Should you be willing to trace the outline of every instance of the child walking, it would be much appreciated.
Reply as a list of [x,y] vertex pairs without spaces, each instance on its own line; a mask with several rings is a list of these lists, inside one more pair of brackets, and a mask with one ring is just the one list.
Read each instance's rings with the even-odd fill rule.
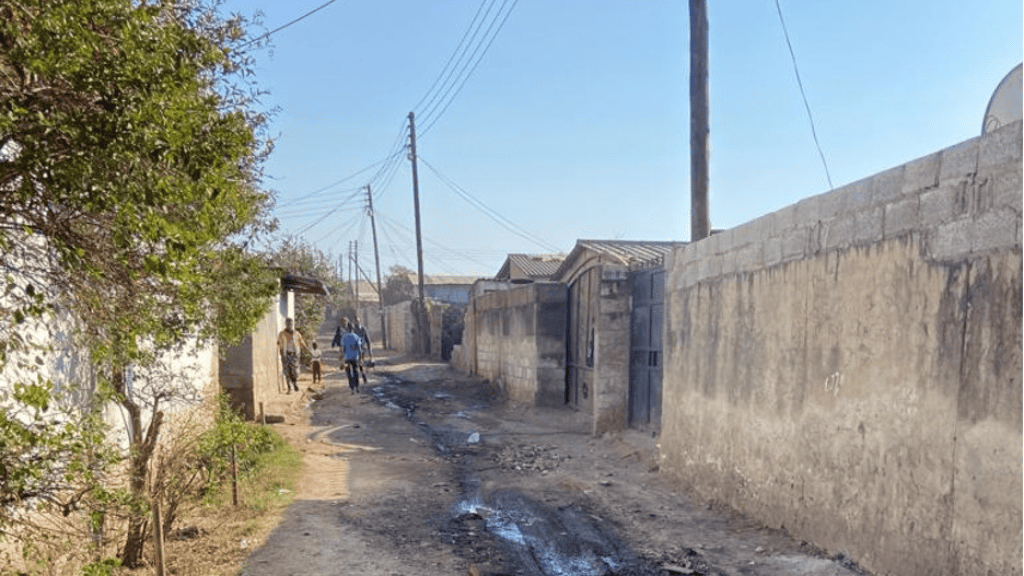
[[321,353],[316,342],[313,342],[311,351],[312,363],[312,370],[313,384],[322,381],[321,357]]

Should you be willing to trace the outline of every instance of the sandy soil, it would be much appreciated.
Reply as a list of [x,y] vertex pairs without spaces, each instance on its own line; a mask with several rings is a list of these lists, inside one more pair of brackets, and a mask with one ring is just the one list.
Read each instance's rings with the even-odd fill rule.
[[[813,546],[761,527],[727,511],[712,510],[666,488],[657,471],[655,438],[635,431],[598,438],[577,432],[579,415],[567,410],[540,409],[509,404],[491,384],[453,373],[443,364],[380,357],[360,395],[351,395],[336,366],[329,366],[322,385],[313,386],[306,373],[300,383],[305,393],[276,397],[267,412],[284,416],[284,422],[272,425],[294,446],[303,452],[305,467],[295,500],[276,529],[248,555],[241,573],[248,576],[354,574],[394,575],[579,574],[765,574],[847,575],[860,573],[849,563],[823,557]],[[497,536],[493,518],[467,504],[470,499],[495,507],[511,493],[563,519],[585,519],[583,530],[610,535],[635,565],[622,569],[544,568]],[[551,539],[572,538],[564,532],[552,533]],[[581,546],[576,539],[567,548],[578,551]]]

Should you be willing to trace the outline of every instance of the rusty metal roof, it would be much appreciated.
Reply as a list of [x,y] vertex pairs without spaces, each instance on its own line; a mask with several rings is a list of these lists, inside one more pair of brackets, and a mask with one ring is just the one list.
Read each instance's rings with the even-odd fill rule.
[[496,280],[511,280],[511,268],[513,264],[523,272],[527,278],[536,280],[549,278],[556,272],[565,258],[565,254],[509,254],[501,269],[495,277]]
[[573,262],[579,258],[587,250],[625,266],[634,267],[641,267],[659,263],[663,261],[665,255],[675,248],[687,244],[682,241],[640,241],[618,240],[578,240],[575,247],[553,275],[554,279],[560,279],[573,266]]

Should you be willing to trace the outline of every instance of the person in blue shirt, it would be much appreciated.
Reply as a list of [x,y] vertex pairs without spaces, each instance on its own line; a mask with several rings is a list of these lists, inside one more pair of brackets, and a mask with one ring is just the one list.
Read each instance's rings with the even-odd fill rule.
[[353,395],[359,392],[359,375],[362,374],[363,382],[366,383],[366,378],[361,365],[361,359],[362,341],[358,334],[354,332],[351,322],[346,326],[346,332],[342,335],[341,342],[341,356],[349,382],[350,390]]

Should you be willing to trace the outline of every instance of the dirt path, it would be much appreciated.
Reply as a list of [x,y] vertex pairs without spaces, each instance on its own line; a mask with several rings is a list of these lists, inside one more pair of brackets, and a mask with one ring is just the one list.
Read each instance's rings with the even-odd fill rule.
[[[843,563],[816,555],[813,547],[721,512],[712,511],[666,489],[656,469],[656,445],[650,435],[631,432],[600,438],[574,432],[578,415],[566,410],[537,409],[507,404],[490,384],[451,373],[444,364],[407,362],[397,356],[381,362],[360,395],[351,395],[337,372],[329,368],[322,391],[280,397],[267,411],[286,418],[274,427],[305,455],[305,469],[296,500],[272,534],[249,555],[242,573],[250,576],[336,574],[428,575],[501,574],[547,575],[789,574],[828,575],[858,574]],[[311,385],[304,374],[303,388]]]

